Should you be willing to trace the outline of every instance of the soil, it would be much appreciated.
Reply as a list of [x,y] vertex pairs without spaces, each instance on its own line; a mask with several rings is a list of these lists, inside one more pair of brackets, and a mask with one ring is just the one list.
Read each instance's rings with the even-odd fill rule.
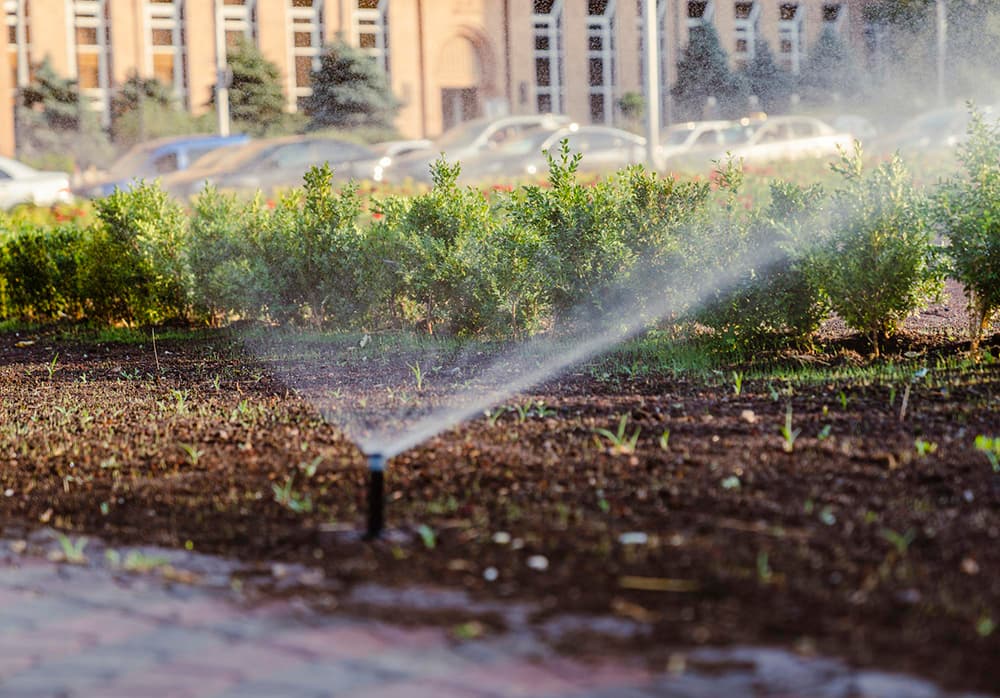
[[[277,584],[272,593],[300,593],[322,609],[365,584],[450,587],[482,600],[530,602],[535,623],[581,614],[618,616],[640,630],[616,636],[583,631],[562,640],[574,652],[642,651],[652,662],[665,662],[672,648],[736,643],[781,646],[844,657],[856,664],[919,674],[952,688],[994,691],[1000,687],[1000,479],[974,442],[977,435],[1000,436],[1000,363],[945,361],[965,349],[955,332],[918,333],[911,330],[889,348],[906,368],[875,372],[858,369],[855,339],[829,337],[823,353],[784,360],[828,363],[818,378],[753,378],[749,366],[741,386],[728,371],[707,379],[652,371],[618,370],[613,362],[576,370],[517,400],[535,408],[472,420],[390,460],[387,473],[389,534],[379,541],[361,542],[366,492],[366,459],[334,424],[320,417],[323,390],[360,408],[386,401],[386,375],[412,384],[406,400],[420,401],[406,352],[386,352],[377,361],[329,342],[316,347],[339,357],[325,366],[321,386],[290,382],[282,359],[250,356],[232,330],[153,345],[79,343],[44,334],[0,334],[0,527],[8,532],[47,526],[123,544],[152,544],[221,554],[251,562],[300,563],[323,574],[300,584]],[[503,614],[464,617],[449,611],[436,621],[480,632],[503,632]],[[620,415],[629,415],[626,436],[640,429],[635,448],[614,445],[594,429],[617,430]],[[434,608],[391,611],[395,620],[435,621]],[[445,378],[433,370],[427,377],[427,399]],[[794,442],[780,433],[790,413]],[[1000,355],[1000,336],[986,346]]]

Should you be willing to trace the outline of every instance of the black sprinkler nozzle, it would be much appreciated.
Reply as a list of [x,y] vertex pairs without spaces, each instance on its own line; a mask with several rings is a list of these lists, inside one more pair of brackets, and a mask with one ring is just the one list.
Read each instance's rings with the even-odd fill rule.
[[368,513],[367,530],[365,536],[367,540],[377,539],[381,536],[384,526],[384,483],[385,457],[380,453],[368,454],[369,479],[368,500]]

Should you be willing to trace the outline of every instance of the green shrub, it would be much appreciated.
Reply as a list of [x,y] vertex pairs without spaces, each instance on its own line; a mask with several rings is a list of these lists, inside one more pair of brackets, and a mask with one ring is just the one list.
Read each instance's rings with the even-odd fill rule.
[[215,321],[233,313],[245,318],[256,318],[268,303],[272,290],[270,274],[255,244],[255,233],[264,228],[269,214],[264,211],[258,200],[247,205],[232,195],[222,194],[211,187],[207,187],[194,199],[189,234],[185,251],[186,262],[191,275],[193,305],[197,311]]
[[0,243],[0,275],[4,289],[4,315],[29,320],[54,319],[63,315],[77,315],[80,311],[80,302],[78,266],[84,232],[79,227],[69,225],[47,228],[23,224],[7,234]]
[[623,229],[618,191],[607,181],[600,181],[588,188],[575,180],[581,155],[570,156],[567,142],[563,140],[558,159],[548,152],[549,170],[548,187],[524,186],[517,191],[510,212],[512,224],[532,231],[542,242],[539,260],[540,270],[547,282],[549,301],[557,319],[567,320],[572,315],[599,315],[619,302],[620,282],[636,262],[637,253],[629,248]]
[[261,261],[268,281],[258,285],[254,293],[262,294],[269,313],[277,319],[286,320],[296,317],[316,325],[329,324],[348,326],[367,316],[368,307],[364,273],[366,262],[361,258],[364,248],[364,233],[357,224],[362,205],[352,184],[338,193],[333,190],[331,169],[325,164],[311,169],[305,174],[305,188],[288,192],[277,204],[273,213],[258,220],[249,233],[250,247],[244,265],[250,268]]
[[726,265],[738,271],[732,282],[719,289],[699,317],[702,322],[716,330],[730,349],[742,351],[764,344],[778,344],[788,341],[799,344],[806,342],[827,314],[827,308],[815,283],[807,272],[807,262],[817,219],[822,208],[823,190],[820,186],[804,187],[775,180],[771,185],[770,205],[763,212],[753,207],[741,216],[742,226],[728,226],[741,230],[735,240],[741,249]]
[[935,212],[947,239],[953,275],[964,284],[968,295],[973,329],[972,353],[977,353],[981,337],[1000,307],[1000,122],[991,125],[986,123],[980,114],[974,111],[967,142],[959,147],[959,158],[964,167],[964,176],[951,179],[941,187]]
[[186,243],[186,219],[179,205],[155,184],[139,183],[126,191],[119,190],[95,203],[98,219],[84,243],[81,264],[83,289],[92,317],[108,322],[123,320],[128,322],[151,323],[184,316],[188,307],[188,278],[184,262],[184,247]]
[[914,188],[911,177],[898,156],[868,172],[863,170],[861,147],[856,144],[854,154],[842,154],[841,163],[833,166],[842,179],[842,187],[833,193],[825,244],[809,264],[814,281],[826,294],[832,307],[850,327],[869,337],[874,355],[879,355],[880,342],[893,334],[904,319],[925,305],[941,288],[940,270],[935,265],[936,249],[933,245],[926,198]]

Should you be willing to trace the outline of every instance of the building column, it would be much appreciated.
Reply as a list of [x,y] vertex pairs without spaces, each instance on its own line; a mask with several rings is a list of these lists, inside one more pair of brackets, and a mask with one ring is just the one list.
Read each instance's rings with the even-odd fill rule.
[[187,57],[187,89],[189,108],[192,114],[201,114],[207,111],[216,81],[216,42],[215,35],[216,27],[215,4],[214,0],[189,0],[185,5],[184,23]]
[[15,157],[14,111],[16,103],[13,91],[15,87],[11,81],[12,68],[9,61],[8,42],[8,35],[5,26],[4,31],[0,31],[0,155],[7,157]]

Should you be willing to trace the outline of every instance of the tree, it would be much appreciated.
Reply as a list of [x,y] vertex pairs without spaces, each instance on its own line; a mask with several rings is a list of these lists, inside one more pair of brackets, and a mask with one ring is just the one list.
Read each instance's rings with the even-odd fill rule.
[[789,98],[793,89],[793,81],[791,75],[776,63],[768,43],[762,39],[756,42],[754,56],[743,70],[743,76],[749,93],[757,97],[761,109],[768,113],[779,112],[787,110]]
[[691,29],[689,42],[677,67],[678,77],[670,92],[677,101],[678,112],[683,118],[694,119],[703,118],[707,99],[712,96],[717,101],[719,116],[736,115],[745,108],[745,84],[730,71],[726,54],[721,45],[714,27],[709,24],[701,24]]
[[[263,135],[286,129],[288,122],[279,69],[275,64],[265,58],[258,48],[250,41],[242,37],[227,51],[227,61],[233,77],[229,89],[230,118],[241,128],[254,135]],[[216,100],[215,90],[209,103],[214,107]]]
[[391,129],[400,104],[391,91],[384,71],[380,65],[371,57],[341,41],[336,41],[329,46],[322,55],[319,68],[311,73],[313,93],[306,103],[306,110],[311,118],[309,129],[329,127],[355,128],[360,126]]
[[800,87],[805,100],[815,103],[823,103],[852,94],[856,95],[863,92],[861,75],[852,59],[849,47],[835,31],[827,28],[823,32],[810,52],[800,78]]
[[116,145],[127,146],[152,138],[206,131],[212,128],[211,117],[196,117],[187,112],[178,101],[172,88],[155,78],[143,78],[133,73],[117,90],[111,101],[111,136]]
[[31,83],[19,91],[19,103],[16,116],[17,145],[19,156],[40,166],[68,169],[104,164],[110,154],[108,141],[98,122],[96,114],[81,102],[76,81],[58,76],[47,57],[35,69]]

